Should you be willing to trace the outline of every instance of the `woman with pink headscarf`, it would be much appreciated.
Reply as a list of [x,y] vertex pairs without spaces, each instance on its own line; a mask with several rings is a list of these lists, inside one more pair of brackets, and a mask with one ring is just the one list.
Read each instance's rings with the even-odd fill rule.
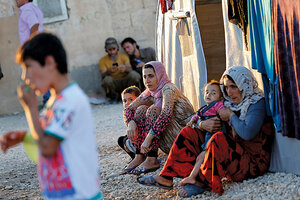
[[153,61],[145,64],[143,68],[143,79],[146,90],[128,107],[124,111],[124,119],[127,126],[127,135],[136,148],[136,157],[122,170],[121,174],[125,174],[130,173],[138,175],[157,170],[160,166],[160,165],[157,159],[159,147],[163,152],[168,153],[177,135],[190,119],[194,113],[193,107],[189,101],[175,85],[171,83],[166,73],[164,65],[160,62]]

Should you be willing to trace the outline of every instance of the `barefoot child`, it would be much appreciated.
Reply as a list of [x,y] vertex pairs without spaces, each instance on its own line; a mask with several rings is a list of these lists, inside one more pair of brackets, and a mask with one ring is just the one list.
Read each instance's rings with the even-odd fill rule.
[[[217,116],[217,112],[221,109],[225,108],[223,102],[222,103],[223,98],[222,91],[221,93],[220,85],[218,81],[213,80],[211,81],[205,85],[204,94],[204,99],[207,104],[207,105],[203,107],[198,110],[196,115],[193,116],[191,120],[187,125],[193,128],[201,127],[200,126],[201,120],[204,120],[213,117]],[[205,150],[207,144],[213,134],[214,133],[206,132],[205,139],[205,141],[201,146],[203,150],[198,156],[196,160],[196,162],[192,171],[189,177],[184,178],[180,183],[181,187],[182,186],[188,183],[192,184],[196,184],[197,183],[196,178],[199,172],[200,168],[200,166],[204,160]]]
[[[22,78],[25,82],[18,86],[18,94],[20,102],[24,109],[27,121],[30,129],[31,135],[26,135],[26,131],[12,131],[5,134],[0,139],[1,147],[4,153],[11,147],[19,143],[23,142],[25,135],[34,138],[37,142],[39,148],[38,169],[38,173],[41,190],[46,199],[102,199],[102,195],[99,187],[99,179],[98,156],[93,124],[93,120],[88,98],[76,83],[71,83],[68,76],[67,59],[65,50],[60,40],[54,35],[47,33],[41,33],[26,42],[18,49],[16,60],[22,67]],[[39,116],[38,106],[38,102],[36,94],[45,94],[49,89],[51,93],[51,97]]]
[[[121,95],[123,103],[124,109],[128,107],[132,101],[133,102],[141,93],[141,92],[139,88],[135,86],[131,86],[127,88],[121,93]],[[128,138],[126,134],[125,136],[118,137],[118,145],[128,153],[131,158],[134,159],[135,155],[135,148],[131,142]]]

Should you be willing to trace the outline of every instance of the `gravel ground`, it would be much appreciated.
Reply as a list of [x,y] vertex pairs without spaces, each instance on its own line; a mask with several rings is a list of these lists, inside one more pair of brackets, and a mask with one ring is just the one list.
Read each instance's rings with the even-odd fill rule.
[[[101,179],[102,191],[106,199],[168,199],[180,199],[177,195],[179,179],[175,178],[175,188],[169,191],[152,187],[147,187],[137,184],[135,175],[127,175],[119,176],[118,173],[130,160],[128,156],[117,146],[117,138],[125,133],[126,129],[122,119],[122,104],[108,105],[93,106],[93,115],[94,115],[97,140],[100,156]],[[222,196],[208,192],[189,199],[271,199],[295,199],[300,200],[300,176],[282,173],[268,173],[263,176],[238,183],[224,183],[225,191]],[[7,154],[0,153],[0,199],[43,199],[39,191],[35,165],[27,156],[23,149],[23,145],[20,145],[6,152]],[[0,135],[10,130],[22,130],[27,129],[26,121],[23,113],[0,117]],[[163,164],[167,156],[160,152],[160,157]]]

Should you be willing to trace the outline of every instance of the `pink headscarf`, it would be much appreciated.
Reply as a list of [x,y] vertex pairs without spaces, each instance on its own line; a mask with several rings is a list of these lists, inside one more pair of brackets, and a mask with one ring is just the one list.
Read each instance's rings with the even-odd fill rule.
[[144,99],[150,96],[153,96],[155,99],[155,105],[161,108],[162,106],[162,94],[161,89],[166,85],[164,84],[171,83],[167,74],[166,73],[163,63],[156,61],[151,61],[145,64],[146,65],[148,64],[154,67],[154,69],[158,82],[157,89],[156,87],[155,91],[151,91],[147,89],[141,94],[142,99]]

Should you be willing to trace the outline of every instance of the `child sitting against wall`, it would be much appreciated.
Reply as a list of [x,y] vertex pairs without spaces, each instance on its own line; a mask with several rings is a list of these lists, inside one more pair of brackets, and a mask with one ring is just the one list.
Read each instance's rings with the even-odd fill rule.
[[[124,108],[124,109],[128,107],[141,93],[140,89],[138,87],[134,86],[131,86],[127,88],[121,93],[121,95]],[[133,160],[135,156],[135,148],[131,141],[128,138],[126,134],[125,136],[118,137],[118,144]]]

